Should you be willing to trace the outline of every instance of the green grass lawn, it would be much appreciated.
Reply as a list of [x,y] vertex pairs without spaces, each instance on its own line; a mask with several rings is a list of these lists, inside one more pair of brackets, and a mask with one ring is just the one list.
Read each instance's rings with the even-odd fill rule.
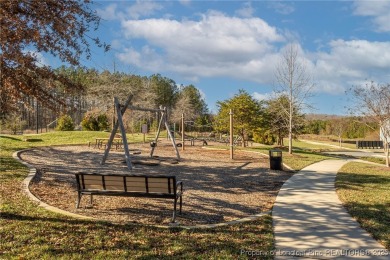
[[[328,144],[315,141],[312,141],[316,143],[311,143],[300,140],[293,140],[293,147],[297,148],[295,149],[310,150],[322,151],[325,150],[332,150],[337,149],[328,145]],[[288,143],[288,140],[285,140],[285,143]]]
[[369,157],[362,157],[358,159],[364,160],[370,162],[372,162],[380,164],[386,165],[386,162],[385,158]]
[[[268,252],[274,248],[271,216],[267,215],[255,221],[231,226],[200,230],[190,230],[170,229],[128,224],[114,224],[103,222],[78,220],[44,210],[28,199],[21,189],[21,183],[28,173],[28,169],[11,157],[14,151],[33,147],[66,144],[86,144],[93,141],[97,137],[101,138],[108,137],[109,133],[97,132],[74,132],[54,132],[45,134],[22,136],[0,136],[0,235],[0,259],[148,259],[168,259],[172,258],[209,259],[243,259],[252,258],[240,252],[253,250]],[[141,141],[142,135],[134,135],[135,140]],[[271,255],[262,259],[272,259]],[[132,134],[127,137],[133,138]]]
[[[337,136],[327,136],[325,139],[324,136],[310,135],[302,135],[304,136],[300,136],[299,139],[311,141],[319,143],[322,143],[323,145],[327,145],[329,149],[329,144],[330,145],[334,145],[340,148],[333,147],[335,148],[330,148],[331,149],[338,149],[347,148],[354,149],[356,148],[356,144],[354,143],[342,143],[342,147],[339,147],[339,142],[337,141],[332,141],[331,139],[335,140],[339,140]],[[355,141],[353,140],[348,140],[351,141]]]
[[[339,143],[337,142],[318,140],[320,141],[314,140],[303,140],[297,139],[299,140],[293,140],[293,147],[295,147],[299,149],[309,150],[322,151],[333,151],[348,150],[344,148],[346,148],[350,149],[351,148],[356,148],[356,145],[352,144],[343,144],[342,147],[339,147]],[[289,142],[286,138],[285,143]]]
[[[288,154],[288,149],[284,148],[282,150],[282,158],[283,162],[294,170],[298,171],[302,169],[307,166],[320,161],[331,158],[331,157],[317,153],[301,150],[303,151],[293,151],[293,154]],[[273,148],[265,148],[263,147],[259,148],[255,147],[253,148],[249,148],[249,150],[260,152],[264,154],[269,154],[269,150]]]
[[[321,154],[316,151],[320,150],[318,145],[308,145],[307,143],[296,141],[294,141],[293,146],[293,151],[292,155],[288,154],[288,147],[280,148],[276,148],[282,150],[282,158],[283,162],[294,170],[298,171],[307,166],[312,164],[323,160],[333,158],[330,156]],[[242,150],[242,149],[246,150],[253,151],[268,155],[270,150],[275,148],[270,145],[264,145],[260,146],[249,146],[245,148],[240,147],[236,147],[236,149]],[[225,146],[224,145],[225,149],[230,149]]]
[[354,162],[345,165],[339,172],[336,179],[336,188],[340,199],[344,204],[348,211],[360,224],[364,228],[376,239],[380,241],[386,248],[390,250],[390,168]]

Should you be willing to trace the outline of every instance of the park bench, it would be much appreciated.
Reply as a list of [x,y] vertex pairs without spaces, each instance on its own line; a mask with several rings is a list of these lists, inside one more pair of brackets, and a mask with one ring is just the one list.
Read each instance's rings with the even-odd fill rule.
[[359,150],[359,148],[379,149],[383,149],[384,146],[383,141],[362,141],[358,140],[360,141],[356,141],[356,146]]
[[173,199],[174,203],[172,222],[175,222],[177,205],[178,199],[180,204],[180,215],[182,210],[182,205],[183,183],[180,181],[176,181],[176,177],[164,175],[155,176],[136,174],[105,174],[80,172],[75,174],[77,183],[78,198],[76,208],[79,208],[80,202],[82,195],[90,195],[90,202],[92,205],[92,196],[95,195],[118,196],[141,197]]

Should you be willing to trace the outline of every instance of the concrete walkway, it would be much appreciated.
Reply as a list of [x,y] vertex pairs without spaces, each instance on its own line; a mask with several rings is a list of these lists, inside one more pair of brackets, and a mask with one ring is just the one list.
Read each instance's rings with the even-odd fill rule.
[[310,259],[390,259],[390,253],[380,244],[370,237],[349,214],[343,207],[337,196],[334,183],[337,172],[348,160],[325,160],[302,169],[285,183],[279,193],[273,208],[273,213],[276,253],[275,259],[292,259],[299,257]]

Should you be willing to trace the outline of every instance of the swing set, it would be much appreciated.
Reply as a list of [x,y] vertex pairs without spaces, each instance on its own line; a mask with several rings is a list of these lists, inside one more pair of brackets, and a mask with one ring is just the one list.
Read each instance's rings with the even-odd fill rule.
[[125,159],[128,169],[132,170],[133,166],[132,165],[131,158],[129,150],[129,145],[127,141],[126,133],[125,128],[123,122],[123,116],[127,109],[140,111],[159,112],[160,114],[160,119],[157,132],[154,141],[151,142],[151,148],[150,157],[152,157],[157,144],[158,139],[160,134],[162,125],[164,125],[170,138],[171,142],[176,154],[178,160],[180,160],[180,156],[175,142],[175,138],[173,137],[166,119],[167,111],[166,107],[162,107],[161,105],[159,109],[153,109],[137,107],[130,105],[133,96],[129,95],[128,99],[126,101],[123,105],[119,103],[119,100],[116,96],[114,99],[114,104],[117,115],[117,119],[115,123],[110,136],[102,159],[100,163],[102,166],[105,162],[108,156],[116,134],[119,128],[121,135],[125,155]]

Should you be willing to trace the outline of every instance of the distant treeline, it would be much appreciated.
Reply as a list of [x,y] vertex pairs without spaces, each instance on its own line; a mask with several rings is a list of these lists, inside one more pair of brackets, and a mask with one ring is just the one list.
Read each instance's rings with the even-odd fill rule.
[[305,125],[303,130],[303,134],[327,135],[332,135],[340,137],[344,139],[351,139],[364,138],[368,136],[373,136],[378,135],[379,139],[379,130],[377,124],[372,122],[367,121],[365,118],[352,116],[346,117],[339,116],[337,117],[331,117],[328,119],[314,119],[313,117],[310,119],[306,119]]
[[[6,129],[15,133],[28,129],[43,132],[48,128],[54,128],[60,121],[64,127],[58,130],[68,129],[101,130],[109,130],[115,119],[113,98],[117,96],[122,104],[132,94],[131,105],[146,108],[157,108],[162,105],[168,109],[168,121],[180,132],[180,123],[182,114],[184,114],[186,131],[227,133],[229,129],[229,110],[234,109],[235,133],[245,140],[250,139],[267,144],[276,143],[283,146],[283,138],[288,135],[288,129],[283,112],[279,108],[278,104],[286,102],[286,97],[281,96],[272,100],[255,100],[250,94],[243,90],[230,99],[217,102],[218,110],[215,115],[210,114],[206,102],[198,89],[193,85],[184,86],[178,84],[172,79],[156,74],[149,77],[120,72],[99,71],[92,69],[88,69],[68,67],[60,67],[55,72],[63,75],[84,86],[84,91],[70,93],[65,90],[64,86],[57,82],[49,82],[53,87],[53,95],[62,97],[65,102],[54,109],[47,108],[44,103],[39,102],[34,98],[26,96],[18,105],[17,112],[2,118],[2,129]],[[364,138],[372,133],[379,133],[378,129],[376,124],[359,117],[322,116],[304,115],[296,107],[294,116],[295,124],[293,128],[294,136],[302,134],[331,135],[344,139]],[[154,112],[130,110],[125,113],[124,118],[125,127],[128,132],[139,132],[142,124],[147,124],[150,130],[156,129],[160,116]]]
[[[181,118],[181,114],[185,112],[187,120],[196,121],[200,124],[208,124],[208,108],[199,90],[193,85],[184,86],[178,84],[173,80],[156,73],[148,77],[120,72],[98,71],[94,69],[75,68],[62,66],[54,71],[58,74],[63,75],[84,86],[84,91],[70,93],[58,82],[42,82],[42,84],[50,84],[55,87],[51,94],[62,98],[65,102],[57,107],[48,109],[45,103],[38,101],[34,98],[26,96],[18,105],[16,112],[2,116],[3,128],[12,129],[13,132],[28,129],[40,131],[45,131],[47,126],[55,128],[57,119],[64,115],[69,115],[77,127],[85,118],[96,117],[103,115],[107,118],[109,126],[114,118],[114,105],[113,98],[118,97],[121,103],[125,102],[129,95],[133,96],[130,104],[144,108],[157,108],[161,106],[167,107],[170,121],[175,122]],[[155,112],[142,112],[134,110],[126,112],[124,118],[127,130],[131,132],[139,130],[141,124],[148,124],[151,128],[157,125],[158,117]]]

